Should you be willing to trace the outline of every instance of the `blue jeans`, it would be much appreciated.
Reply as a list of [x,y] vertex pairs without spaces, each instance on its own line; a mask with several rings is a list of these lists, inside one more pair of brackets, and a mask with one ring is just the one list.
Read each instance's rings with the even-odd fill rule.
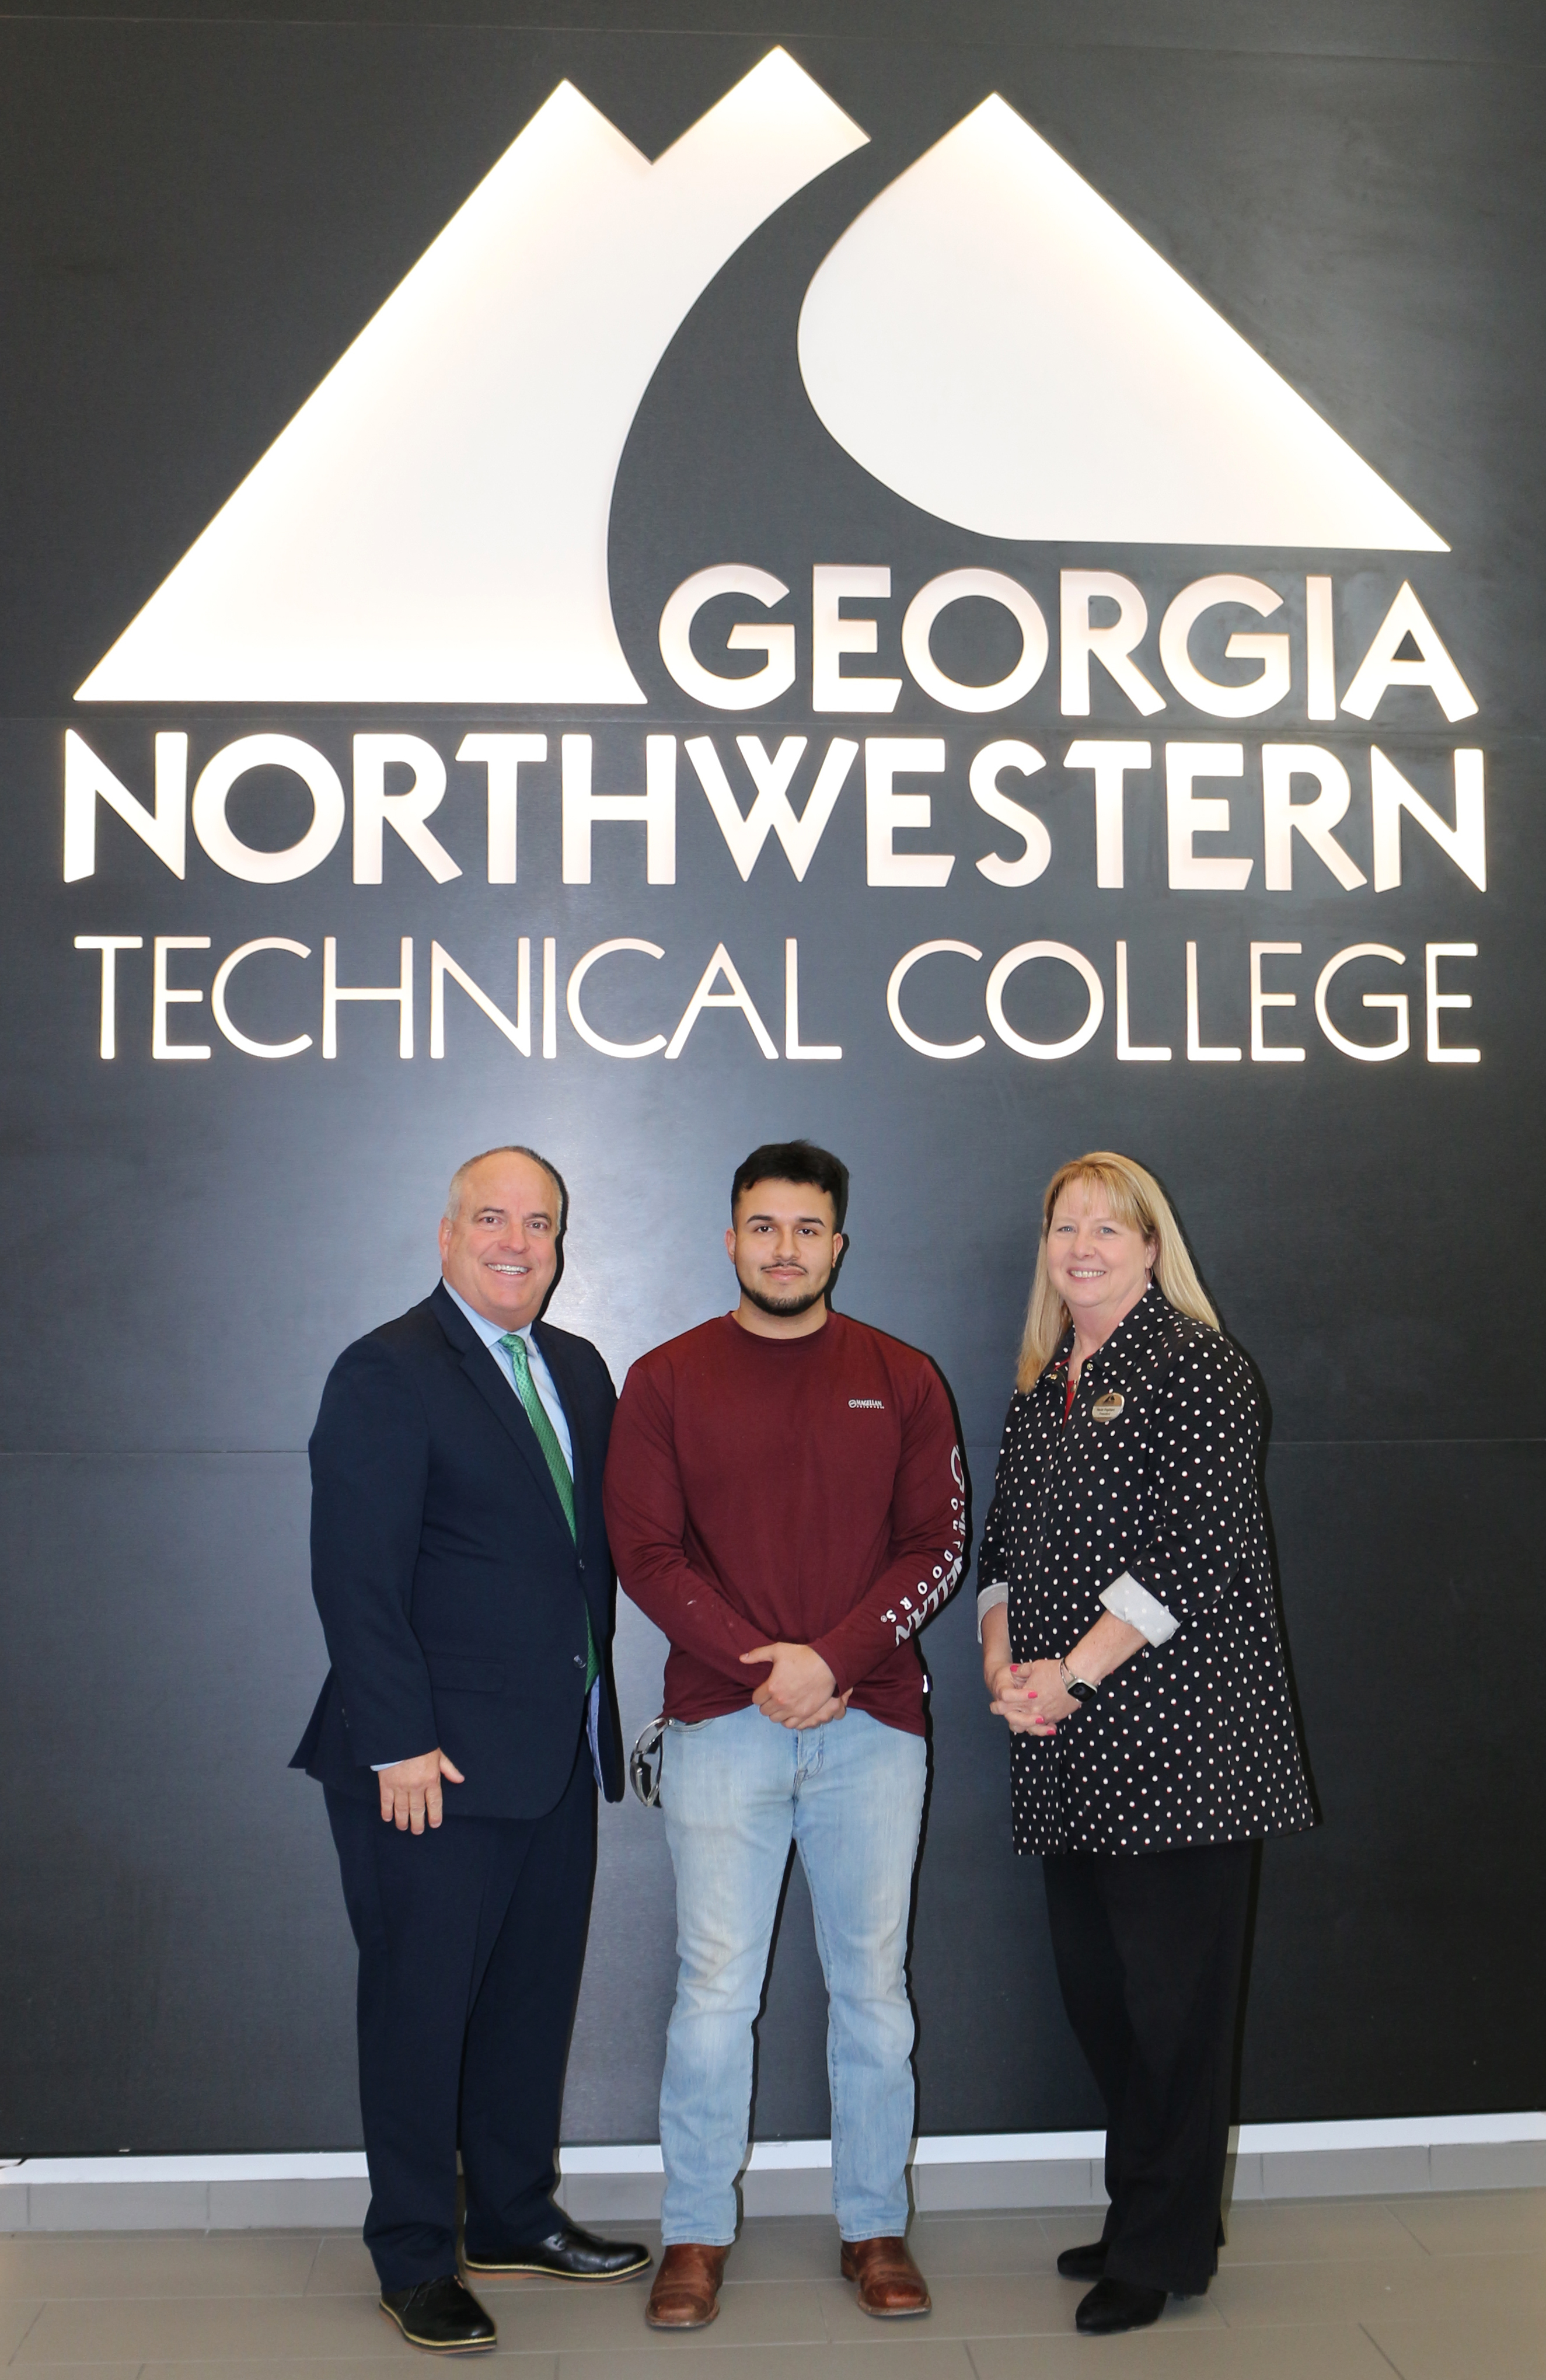
[[913,2022],[905,1973],[908,1913],[926,1774],[926,1742],[856,1711],[816,1730],[788,1731],[753,1707],[666,1730],[660,1794],[676,1879],[679,1972],[662,2087],[663,2241],[728,2245],[736,2235],[736,2180],[747,2157],[753,2033],[791,1841],[797,1847],[810,1888],[819,1951],[829,1995],[828,2069],[831,2097],[834,2209],[841,2236],[850,2241],[904,2233],[908,2215],[905,2171],[914,2119]]

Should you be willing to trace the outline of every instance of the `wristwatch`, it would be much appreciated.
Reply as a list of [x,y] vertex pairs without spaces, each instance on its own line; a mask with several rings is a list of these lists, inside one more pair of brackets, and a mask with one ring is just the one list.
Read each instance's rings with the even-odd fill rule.
[[1064,1689],[1077,1704],[1084,1705],[1093,1702],[1097,1698],[1099,1687],[1071,1673],[1065,1659],[1059,1658],[1059,1673]]

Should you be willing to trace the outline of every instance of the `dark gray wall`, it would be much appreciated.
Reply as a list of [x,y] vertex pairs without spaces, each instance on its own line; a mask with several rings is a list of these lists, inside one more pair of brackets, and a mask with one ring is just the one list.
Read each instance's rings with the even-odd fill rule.
[[[1324,1825],[1262,1869],[1241,2113],[1259,2120],[1539,2106],[1540,65],[1539,8],[1161,6],[592,9],[600,30],[467,27],[424,6],[177,23],[65,14],[0,26],[0,787],[5,788],[1,1742],[11,1789],[0,1898],[0,2150],[31,2154],[345,2146],[356,2141],[350,1948],[318,1793],[286,1764],[323,1664],[305,1573],[305,1437],[336,1350],[434,1278],[432,1229],[452,1164],[512,1135],[552,1149],[576,1198],[557,1318],[632,1356],[724,1305],[723,1203],[748,1147],[806,1129],[848,1156],[846,1308],[930,1349],[957,1394],[981,1513],[1032,1255],[1037,1196],[1053,1166],[1079,1148],[1127,1148],[1170,1187],[1228,1323],[1262,1371],[1274,1416],[1269,1475],[1285,1618]],[[778,37],[872,134],[759,233],[709,290],[673,346],[641,409],[613,515],[614,596],[650,712],[509,722],[597,734],[599,766],[635,776],[643,730],[766,735],[815,723],[802,675],[778,716],[705,717],[664,679],[653,638],[664,594],[693,568],[736,557],[779,572],[797,589],[814,561],[890,562],[900,597],[936,571],[986,560],[1055,606],[1055,570],[1076,560],[1130,571],[1151,606],[1207,569],[1248,569],[1283,587],[1294,610],[1307,567],[1336,580],[1344,673],[1405,575],[1429,604],[1481,707],[1447,730],[1426,693],[1394,694],[1371,730],[1308,726],[1300,693],[1267,721],[1158,730],[1320,740],[1342,751],[1359,791],[1344,836],[1368,868],[1370,733],[1445,808],[1447,753],[1484,747],[1490,890],[1409,833],[1405,883],[1344,894],[1312,862],[1291,896],[1171,892],[1154,800],[1134,802],[1127,891],[1096,891],[1086,783],[1057,767],[1056,669],[1002,724],[944,718],[909,689],[894,732],[944,735],[931,846],[961,855],[943,892],[866,890],[861,796],[845,795],[805,884],[774,850],[738,878],[684,765],[679,881],[644,883],[637,831],[603,829],[595,883],[559,883],[555,771],[532,771],[517,889],[484,873],[475,771],[434,820],[467,872],[438,889],[400,847],[381,889],[348,881],[347,837],[318,873],[273,891],[223,877],[195,849],[180,886],[110,818],[83,883],[63,885],[61,742],[74,723],[142,795],[154,727],[192,732],[195,765],[236,734],[281,726],[334,757],[357,726],[401,724],[451,754],[471,715],[76,710],[71,691],[563,73],[652,154],[694,119]],[[999,90],[1286,375],[1455,550],[1443,558],[1016,548],[948,529],[891,496],[829,442],[805,402],[793,325],[810,272],[867,200],[991,90]],[[1005,1744],[982,1706],[968,1595],[930,1630],[935,1777],[918,1892],[920,2128],[934,2132],[1088,2124],[1097,2106],[1055,2000],[1035,1868],[1008,1851]],[[97,965],[76,933],[336,934],[356,982],[394,972],[397,937],[416,938],[421,1054],[397,1060],[394,1018],[346,1011],[341,1056],[155,1064],[149,1056],[149,951],[123,962],[119,1058],[97,1057]],[[512,1002],[517,934],[555,935],[563,965],[612,935],[642,935],[668,954],[594,998],[622,1034],[670,1025],[723,937],[776,1031],[785,935],[798,935],[808,1035],[844,1045],[842,1064],[774,1070],[740,1020],[706,1017],[677,1064],[616,1065],[562,1029],[556,1063],[522,1060],[457,998],[447,1056],[424,1055],[424,972],[436,934],[493,995]],[[659,1820],[632,1804],[603,1815],[599,1892],[566,2130],[576,2140],[650,2138],[673,1961],[670,1875]],[[991,1039],[980,1056],[931,1065],[891,1033],[883,988],[909,945],[1067,941],[1093,956],[1108,1021],[1088,1050],[1039,1066]],[[1312,970],[1359,940],[1474,941],[1476,1066],[1355,1066],[1327,1046],[1308,1012]],[[792,1887],[762,2026],[759,2129],[822,2133],[822,1996],[799,1879]],[[1244,1039],[1251,938],[1303,942],[1298,1067],[1182,1061],[1183,943],[1197,940],[1218,1038]],[[1024,732],[1053,764],[1034,783],[1055,857],[1020,893],[987,884],[971,860],[992,846],[964,785],[989,734]],[[1171,1066],[1118,1066],[1112,1039],[1113,940],[1142,978],[1147,1033],[1177,1049]],[[316,1032],[319,965],[251,982],[250,1030]],[[661,1645],[624,1606],[620,1673],[629,1730],[657,1707]],[[963,975],[917,979],[916,1013],[944,1038],[974,1029]],[[248,832],[288,839],[283,792],[242,813]],[[1260,808],[1238,788],[1232,849],[1260,852]],[[1092,732],[1148,732],[1103,697]]]

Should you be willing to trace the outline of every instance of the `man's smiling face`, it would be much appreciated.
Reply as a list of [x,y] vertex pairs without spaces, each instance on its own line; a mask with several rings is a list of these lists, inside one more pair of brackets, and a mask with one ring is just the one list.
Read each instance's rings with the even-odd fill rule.
[[536,1318],[551,1288],[557,1265],[560,1215],[558,1185],[541,1165],[514,1152],[497,1152],[481,1161],[463,1178],[456,1212],[442,1220],[439,1237],[444,1279],[477,1313],[507,1330],[523,1329]]

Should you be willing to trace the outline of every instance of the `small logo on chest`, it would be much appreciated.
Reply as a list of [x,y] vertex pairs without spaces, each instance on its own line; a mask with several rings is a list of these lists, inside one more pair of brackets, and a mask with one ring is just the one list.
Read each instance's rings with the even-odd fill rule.
[[851,1397],[847,1401],[849,1410],[867,1410],[884,1411],[884,1402],[878,1398]]
[[1091,1410],[1092,1418],[1099,1423],[1108,1423],[1115,1419],[1124,1410],[1125,1399],[1121,1392],[1112,1390],[1104,1393],[1092,1403]]

